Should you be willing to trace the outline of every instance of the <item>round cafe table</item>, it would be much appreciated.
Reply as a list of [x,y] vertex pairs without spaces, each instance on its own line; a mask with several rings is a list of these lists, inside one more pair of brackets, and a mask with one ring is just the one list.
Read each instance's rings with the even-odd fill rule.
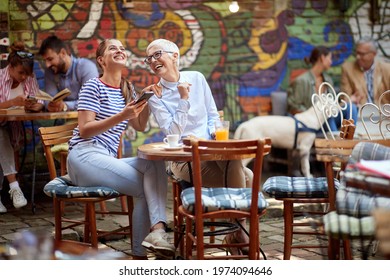
[[192,155],[190,152],[186,152],[181,148],[176,149],[178,150],[166,149],[167,145],[163,142],[154,143],[144,144],[138,147],[138,157],[141,158],[151,160],[175,161],[183,161],[187,162],[192,160]]

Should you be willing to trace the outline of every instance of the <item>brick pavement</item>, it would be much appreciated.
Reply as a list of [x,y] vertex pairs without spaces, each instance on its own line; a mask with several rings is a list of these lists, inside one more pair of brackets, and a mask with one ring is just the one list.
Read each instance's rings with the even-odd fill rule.
[[[5,203],[8,209],[8,213],[0,215],[0,244],[9,243],[13,241],[17,236],[15,233],[25,230],[36,231],[44,231],[52,234],[54,221],[52,203],[51,199],[39,193],[36,197],[36,213],[33,214],[29,205],[21,209],[14,209],[9,201],[5,199]],[[283,221],[280,217],[281,209],[279,204],[271,201],[272,208],[264,219],[260,220],[261,230],[261,238],[262,248],[268,259],[282,259],[283,253]],[[103,248],[106,247],[122,252],[127,255],[131,255],[131,246],[128,239],[118,239],[116,240],[106,240],[101,242],[99,246]],[[113,223],[126,225],[126,217],[100,217],[98,220],[98,226],[102,228],[106,227],[110,227]],[[293,259],[323,259],[322,253],[314,250],[308,251],[299,250],[301,251],[293,254]],[[169,226],[172,227],[172,205],[171,192],[168,195],[168,202],[167,213]],[[82,208],[76,205],[69,207],[69,215],[79,216],[83,215]],[[67,230],[66,234],[68,238],[77,240],[80,236],[82,230],[81,228],[76,231],[71,230]],[[108,208],[120,208],[119,200],[107,203]],[[170,238],[173,242],[173,234],[169,233]],[[151,254],[150,258],[154,258]]]
[[[54,224],[52,201],[41,192],[36,195],[36,214],[33,214],[29,205],[21,209],[14,209],[6,195],[3,195],[3,201],[8,209],[8,213],[0,215],[0,245],[12,242],[16,237],[16,233],[24,230],[37,231],[44,231],[53,234]],[[260,221],[260,237],[261,247],[269,260],[279,260],[283,259],[283,231],[282,204],[274,199],[268,199],[270,205],[265,216]],[[102,240],[99,245],[100,248],[122,252],[126,258],[131,256],[131,245],[128,239],[122,238],[112,240]],[[312,260],[327,259],[326,249],[297,249],[293,250],[291,259],[296,260]],[[112,227],[112,223],[126,225],[126,217],[98,217],[98,228]],[[298,237],[295,241],[300,242],[308,242],[314,244],[326,244],[326,240],[322,238],[311,236],[303,235]],[[168,225],[172,228],[172,195],[169,187],[167,211]],[[69,215],[82,216],[83,212],[80,206],[74,205],[67,208]],[[67,238],[78,240],[83,229],[79,228],[77,231],[71,230],[66,231]],[[119,200],[107,203],[108,208],[120,208]],[[173,233],[168,234],[173,243]],[[381,259],[381,256],[375,256],[376,259]],[[153,260],[153,254],[148,257]],[[2,193],[6,193],[3,189]]]

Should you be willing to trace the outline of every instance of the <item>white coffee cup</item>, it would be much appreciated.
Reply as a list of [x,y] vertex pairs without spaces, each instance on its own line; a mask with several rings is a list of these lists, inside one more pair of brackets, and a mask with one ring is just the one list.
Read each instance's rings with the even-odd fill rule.
[[179,134],[169,134],[171,135],[167,135],[163,140],[163,142],[169,146],[170,147],[175,147],[179,146]]

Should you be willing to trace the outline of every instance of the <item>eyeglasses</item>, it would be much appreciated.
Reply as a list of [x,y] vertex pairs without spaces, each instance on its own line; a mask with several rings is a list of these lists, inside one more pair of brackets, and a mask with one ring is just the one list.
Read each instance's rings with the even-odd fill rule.
[[355,51],[354,55],[357,57],[358,56],[363,57],[370,53],[374,53],[371,51],[363,52],[359,52]]
[[161,57],[163,53],[175,53],[171,51],[166,51],[160,50],[158,51],[157,51],[150,56],[146,57],[144,61],[144,62],[149,65],[152,63],[152,59],[153,57],[156,61],[157,60]]
[[31,53],[22,51],[17,51],[16,53],[19,57],[23,59],[26,58],[31,59],[35,56]]

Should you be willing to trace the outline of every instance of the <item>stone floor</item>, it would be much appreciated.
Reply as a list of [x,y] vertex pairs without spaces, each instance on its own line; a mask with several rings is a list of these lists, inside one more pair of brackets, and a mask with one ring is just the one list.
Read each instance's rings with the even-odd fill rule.
[[[36,213],[33,215],[30,204],[22,209],[14,209],[11,203],[4,194],[3,201],[8,209],[8,213],[0,215],[0,248],[5,248],[7,244],[12,244],[18,237],[18,233],[27,230],[31,232],[44,232],[52,236],[54,220],[53,215],[52,201],[42,193],[38,191],[36,198]],[[267,260],[279,260],[283,259],[283,223],[282,214],[283,208],[281,203],[273,199],[268,198],[270,205],[265,216],[260,221],[260,236],[261,248],[264,252]],[[99,246],[101,249],[106,248],[101,252],[114,252],[122,257],[126,258],[131,256],[131,245],[128,238],[117,238],[113,240],[101,240]],[[297,249],[293,250],[291,260],[316,260],[327,259],[326,249],[323,248],[319,249]],[[98,218],[98,228],[109,228],[114,225],[126,225],[126,217],[121,217],[107,216]],[[296,236],[294,242],[326,245],[326,241],[323,237],[319,237],[304,235]],[[78,217],[82,216],[83,212],[81,207],[76,205],[70,205],[68,215]],[[169,219],[168,224],[172,228],[172,198],[171,191],[169,191],[168,198],[167,215]],[[66,238],[75,239],[80,238],[81,228],[76,231],[70,230],[66,231]],[[116,209],[120,207],[120,202],[118,200],[106,203],[110,209]],[[354,247],[355,251],[355,257],[360,260],[359,245]],[[226,252],[214,251],[207,252],[211,254],[223,254]],[[168,236],[173,243],[173,233],[171,231]],[[381,259],[378,254],[374,256],[368,258]],[[151,255],[147,256],[151,259],[155,259],[155,255]],[[104,255],[108,258],[113,255]],[[301,219],[307,219],[307,217],[301,217]],[[1,249],[0,251],[0,260],[1,258]]]

